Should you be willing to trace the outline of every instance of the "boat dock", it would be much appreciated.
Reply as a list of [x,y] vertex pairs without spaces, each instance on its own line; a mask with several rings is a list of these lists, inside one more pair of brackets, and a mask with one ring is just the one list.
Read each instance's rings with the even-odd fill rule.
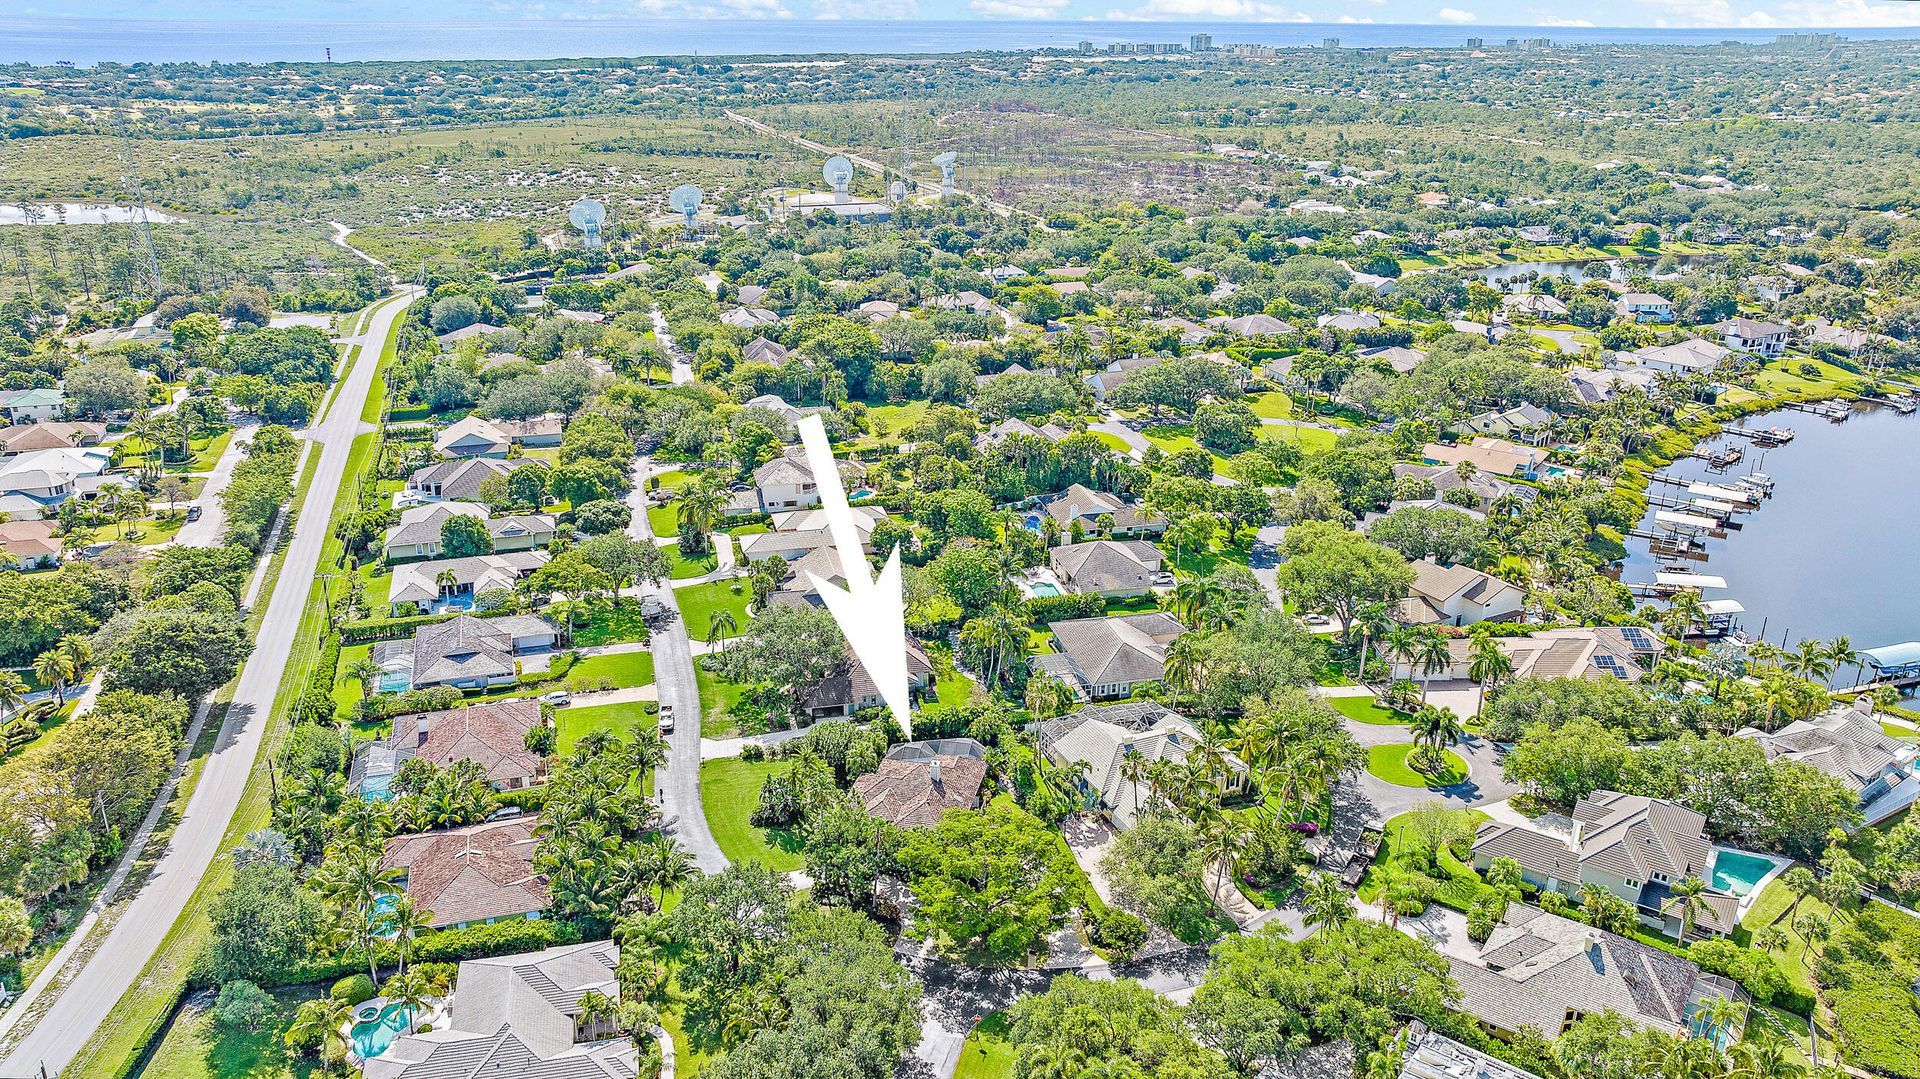
[[1824,402],[1789,402],[1786,407],[1813,414],[1834,422],[1844,422],[1852,417],[1852,409],[1844,403]]
[[1688,494],[1710,500],[1731,504],[1740,509],[1755,509],[1761,497],[1758,493],[1745,487],[1679,479],[1660,474],[1652,476],[1653,481],[1664,485],[1683,488]]
[[1729,446],[1723,447],[1696,448],[1690,455],[1707,462],[1710,468],[1718,470],[1727,468],[1743,459],[1743,451],[1736,447]]
[[1728,435],[1742,437],[1763,445],[1778,445],[1790,442],[1794,439],[1795,433],[1791,428],[1772,427],[1756,429],[1728,426],[1722,426],[1721,431]]

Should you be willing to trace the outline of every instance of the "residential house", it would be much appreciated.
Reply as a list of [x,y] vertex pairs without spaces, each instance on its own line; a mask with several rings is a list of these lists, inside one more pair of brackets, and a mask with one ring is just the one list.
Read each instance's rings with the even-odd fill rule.
[[846,579],[837,549],[824,544],[788,562],[787,572],[778,589],[769,595],[767,603],[791,606],[821,608],[825,603],[813,579],[842,588],[846,587]]
[[470,501],[478,498],[481,485],[493,476],[506,477],[519,468],[528,467],[546,469],[546,463],[538,459],[507,460],[495,457],[469,457],[437,463],[415,470],[408,479],[406,494],[411,501]]
[[[1664,643],[1640,627],[1573,627],[1535,632],[1525,637],[1495,637],[1496,644],[1513,664],[1512,679],[1535,678],[1544,679],[1575,678],[1590,680],[1614,678],[1634,683],[1642,680],[1657,660]],[[1473,659],[1472,642],[1465,638],[1449,638],[1447,665],[1438,671],[1426,672],[1403,659],[1396,659],[1392,666],[1394,678],[1468,679]]]
[[[1043,497],[1040,503],[1045,513],[1058,523],[1063,533],[1070,533],[1074,522],[1079,522],[1084,533],[1090,535],[1103,534],[1100,517],[1110,517],[1112,524],[1110,536],[1114,538],[1129,538],[1144,535],[1160,535],[1168,525],[1164,519],[1150,515],[1142,503],[1126,501],[1114,494],[1095,491],[1081,484],[1075,484],[1063,492]],[[1027,524],[1030,529],[1039,530],[1039,518],[1029,514]]]
[[1003,442],[1015,435],[1041,439],[1048,442],[1056,443],[1075,432],[1050,422],[1038,426],[1015,417],[1000,421],[975,438],[975,448],[982,449]]
[[1138,688],[1164,681],[1166,647],[1186,630],[1182,623],[1164,611],[1111,617],[1076,619],[1050,623],[1048,627],[1057,651],[1032,658],[1032,666],[1069,685],[1078,699],[1107,699],[1129,696]]
[[786,363],[791,356],[791,352],[784,346],[765,337],[755,337],[742,348],[744,362],[764,364],[777,367]]
[[1741,316],[1737,316],[1716,324],[1712,328],[1721,335],[1722,342],[1726,347],[1735,351],[1755,354],[1770,358],[1777,357],[1785,351],[1790,332],[1790,327]]
[[1537,473],[1544,463],[1546,454],[1537,448],[1519,446],[1496,438],[1481,438],[1473,441],[1449,445],[1430,443],[1424,446],[1422,453],[1426,463],[1455,466],[1468,461],[1477,469],[1499,477],[1529,477]]
[[1655,370],[1632,365],[1632,367],[1595,369],[1577,367],[1568,369],[1567,377],[1577,397],[1584,403],[1590,405],[1600,404],[1625,392],[1636,391],[1649,394],[1657,385]]
[[1688,375],[1711,372],[1717,369],[1731,353],[1726,347],[1704,339],[1691,339],[1669,345],[1644,348],[1621,354],[1618,360],[1635,364],[1648,370],[1679,375]]
[[75,496],[89,497],[110,481],[106,474],[111,464],[112,449],[96,446],[73,449],[50,449],[30,451],[0,459],[0,511],[18,514],[32,512]]
[[1489,410],[1471,417],[1467,422],[1468,429],[1478,434],[1510,438],[1537,447],[1546,445],[1552,438],[1552,426],[1556,418],[1552,413],[1527,402],[1510,408]]
[[402,511],[398,523],[388,529],[383,542],[383,550],[388,560],[436,558],[442,554],[441,534],[444,523],[455,516],[469,516],[482,521],[486,527],[495,553],[527,550],[548,545],[557,534],[553,516],[538,513],[490,518],[486,507],[471,503],[448,501],[413,507]]
[[[1706,816],[1676,802],[1602,790],[1580,799],[1570,818],[1549,816],[1521,825],[1492,820],[1480,826],[1471,851],[1475,868],[1484,871],[1498,858],[1517,861],[1528,884],[1577,898],[1585,888],[1600,888],[1635,906],[1643,923],[1678,937],[1683,917],[1674,908],[1672,886],[1687,879],[1710,880],[1713,849],[1705,834]],[[1739,924],[1738,898],[1711,887],[1699,895],[1700,906],[1693,919],[1692,933],[1726,934]]]
[[[737,539],[742,556],[750,563],[777,556],[791,563],[816,550],[835,551],[835,544],[824,509],[782,511],[771,515],[771,531],[741,536]],[[884,508],[872,505],[851,507],[854,526],[866,553],[874,553],[871,543],[871,535],[876,525],[889,516]]]
[[977,291],[967,289],[957,294],[937,297],[932,301],[932,306],[940,309],[954,311],[964,311],[983,316],[994,314],[997,309],[992,300]]
[[1369,312],[1340,312],[1318,316],[1316,321],[1319,328],[1345,332],[1353,332],[1377,329],[1382,325],[1379,316]]
[[465,760],[477,764],[494,790],[518,790],[545,782],[547,771],[546,759],[526,748],[527,733],[545,723],[537,700],[490,703],[394,717],[389,737],[368,743],[354,757],[348,785],[363,796],[383,801],[390,797],[389,784],[406,762],[417,758],[443,768]]
[[1244,338],[1249,337],[1283,335],[1293,332],[1294,326],[1274,316],[1263,313],[1253,313],[1236,317],[1215,316],[1206,320],[1206,324],[1220,331]]
[[17,425],[0,428],[0,458],[10,457],[29,452],[43,450],[61,450],[95,446],[101,442],[106,432],[106,426],[98,423],[49,421],[25,425]]
[[1003,285],[1009,282],[1030,276],[1030,271],[1016,265],[1003,265],[990,268],[983,275],[995,283]]
[[731,327],[743,329],[755,329],[776,324],[780,317],[774,312],[763,308],[753,307],[741,307],[732,309],[719,316],[719,321]]
[[1541,1079],[1538,1075],[1505,1062],[1430,1029],[1419,1019],[1407,1024],[1405,1045],[1397,1079]]
[[54,533],[57,521],[49,520],[10,519],[0,523],[0,568],[10,565],[21,570],[32,570],[56,566],[61,562],[62,542]]
[[1615,308],[1621,314],[1641,322],[1673,322],[1675,314],[1672,301],[1657,294],[1642,292],[1626,292],[1615,300]]
[[506,458],[510,452],[511,442],[505,432],[486,419],[474,416],[467,416],[448,426],[435,436],[433,444],[435,451],[442,456],[457,458]]
[[1061,297],[1068,297],[1090,291],[1090,287],[1085,281],[1069,280],[1055,283],[1051,286]]
[[1715,997],[1746,1003],[1747,995],[1728,979],[1705,973],[1698,965],[1680,956],[1515,902],[1473,959],[1450,958],[1451,974],[1461,990],[1462,1008],[1496,1033],[1510,1037],[1526,1030],[1554,1039],[1583,1018],[1611,1011],[1639,1026],[1665,1034],[1702,1029],[1700,1013]]
[[767,295],[769,291],[760,285],[744,284],[737,287],[736,294],[739,302],[744,305],[760,305]]
[[[1180,762],[1202,740],[1199,732],[1189,721],[1156,702],[1144,701],[1082,708],[1072,714],[1038,724],[1036,738],[1051,762],[1069,768],[1086,765],[1085,777],[1077,780],[1089,801],[1105,811],[1119,828],[1129,828],[1152,795],[1148,786],[1129,777],[1128,760]],[[1229,768],[1244,776],[1244,768],[1229,756]]]
[[935,825],[948,809],[974,810],[981,806],[981,789],[987,774],[984,745],[970,737],[901,743],[890,749],[875,771],[856,778],[852,790],[869,814],[899,827],[920,828]]
[[1392,295],[1397,289],[1397,278],[1355,270],[1351,274],[1353,283],[1365,287],[1371,288],[1382,296]]
[[400,870],[402,887],[418,911],[431,912],[431,928],[454,928],[541,916],[551,905],[545,877],[533,871],[537,815],[524,815],[457,828],[393,837],[386,842],[380,864],[382,871]]
[[[848,644],[844,662],[825,676],[808,685],[797,688],[794,695],[797,709],[814,719],[852,716],[863,710],[883,707],[886,703],[877,684],[852,647]],[[924,650],[910,638],[905,641],[909,693],[927,690],[934,682],[932,663]]]
[[1442,564],[1430,556],[1413,562],[1415,577],[1409,597],[1398,604],[1395,615],[1399,621],[1409,624],[1443,624],[1462,626],[1487,621],[1509,621],[1517,619],[1524,609],[1525,591],[1514,584],[1467,566]]
[[1781,275],[1756,275],[1746,279],[1746,284],[1750,292],[1760,301],[1768,303],[1778,303],[1799,290],[1799,284],[1791,278]]
[[1833,776],[1857,793],[1866,825],[1876,824],[1920,799],[1920,775],[1916,775],[1916,757],[1920,755],[1920,746],[1887,735],[1874,714],[1871,697],[1863,693],[1854,703],[1805,720],[1797,720],[1771,733],[1748,727],[1736,734],[1760,743],[1769,759],[1785,759],[1805,764]]
[[1206,325],[1181,317],[1170,317],[1149,320],[1147,324],[1162,331],[1177,333],[1179,344],[1183,347],[1191,347],[1201,344],[1210,338],[1214,331]]
[[1164,554],[1151,543],[1139,540],[1096,540],[1087,542],[1057,546],[1049,551],[1049,565],[1068,591],[1077,594],[1097,594],[1111,598],[1142,596],[1150,592],[1154,577],[1162,571]]
[[1432,465],[1401,463],[1394,466],[1395,479],[1409,477],[1425,480],[1433,485],[1434,495],[1440,497],[1453,490],[1463,489],[1474,495],[1476,509],[1485,511],[1497,500],[1510,493],[1524,499],[1533,497],[1534,492],[1532,488],[1512,483],[1479,469],[1468,470],[1464,477],[1457,465]]
[[528,550],[508,553],[404,563],[393,567],[388,600],[391,605],[411,607],[413,613],[435,613],[442,609],[471,607],[475,598],[490,591],[509,590],[549,561],[545,551]]
[[1135,371],[1165,363],[1167,358],[1158,356],[1137,356],[1112,361],[1099,370],[1083,376],[1083,381],[1097,401],[1104,401],[1109,394],[1126,380]]
[[1841,350],[1851,355],[1856,355],[1872,346],[1882,346],[1896,344],[1895,339],[1886,335],[1853,328],[1836,326],[1822,319],[1814,319],[1805,333],[1805,340],[1810,345],[1824,345]]
[[[742,409],[756,409],[772,413],[777,417],[780,424],[790,428],[799,422],[809,412],[801,408],[789,404],[781,395],[768,393],[755,396],[744,403]],[[775,427],[775,434],[783,433],[779,427]],[[793,435],[789,433],[787,437],[790,442]]]
[[411,639],[380,642],[372,650],[373,659],[396,681],[404,675],[408,689],[443,685],[470,691],[515,683],[521,658],[549,653],[559,640],[557,628],[542,617],[517,615],[488,618],[461,615],[448,621],[419,628]]
[[[818,487],[811,466],[800,448],[791,447],[784,454],[759,466],[754,472],[754,490],[740,501],[752,506],[744,512],[774,512],[818,506],[821,501]],[[864,477],[865,467],[853,461],[837,461],[837,467],[844,483]]]
[[999,379],[1010,376],[1035,374],[1051,376],[1058,373],[1056,369],[1051,367],[1034,370],[1028,368],[1016,361],[1007,367],[998,371],[979,374],[975,376],[976,388],[983,387]]
[[1502,307],[1512,314],[1544,321],[1567,317],[1568,309],[1564,302],[1553,296],[1540,293],[1522,293],[1506,296],[1502,301]]
[[1040,274],[1050,278],[1062,280],[1082,280],[1089,276],[1092,268],[1084,266],[1057,266],[1043,269]]
[[11,424],[30,424],[52,421],[62,414],[66,407],[66,396],[63,390],[56,388],[34,388],[15,390],[0,390],[0,417],[5,419]]
[[900,316],[900,309],[898,305],[890,301],[875,299],[860,304],[857,310],[866,319],[876,321]]
[[438,336],[437,341],[441,351],[450,351],[466,340],[494,335],[505,331],[505,327],[482,323],[475,323]]
[[1518,238],[1527,243],[1548,245],[1565,243],[1566,239],[1564,235],[1554,232],[1550,226],[1540,225],[1518,227],[1516,231]]
[[1426,356],[1426,352],[1403,346],[1385,346],[1361,350],[1356,354],[1358,358],[1382,362],[1388,365],[1396,374],[1409,374]]

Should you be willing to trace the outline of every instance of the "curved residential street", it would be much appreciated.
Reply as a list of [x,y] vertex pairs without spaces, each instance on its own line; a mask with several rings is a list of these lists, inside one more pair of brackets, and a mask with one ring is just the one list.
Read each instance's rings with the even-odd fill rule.
[[213,749],[167,846],[138,892],[123,902],[109,933],[88,956],[50,967],[5,1018],[9,1034],[26,1027],[0,1066],[0,1075],[21,1076],[60,1072],[84,1047],[122,996],[133,986],[181,914],[219,850],[258,756],[328,532],[332,507],[345,474],[352,440],[365,429],[359,414],[371,390],[380,350],[416,290],[409,287],[381,302],[365,335],[347,339],[356,354],[327,414],[306,433],[319,447],[311,481],[251,656],[243,668]]

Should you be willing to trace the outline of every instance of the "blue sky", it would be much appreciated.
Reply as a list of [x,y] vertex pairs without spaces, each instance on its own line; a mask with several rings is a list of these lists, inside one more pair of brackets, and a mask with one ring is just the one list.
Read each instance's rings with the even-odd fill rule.
[[1920,26],[1920,3],[1907,0],[1147,0],[401,0],[145,0],[69,0],[57,4],[28,0],[15,11],[26,15],[214,20],[410,20],[670,18],[849,18],[1129,20],[1189,22],[1284,22],[1555,26],[1730,27],[1862,27]]

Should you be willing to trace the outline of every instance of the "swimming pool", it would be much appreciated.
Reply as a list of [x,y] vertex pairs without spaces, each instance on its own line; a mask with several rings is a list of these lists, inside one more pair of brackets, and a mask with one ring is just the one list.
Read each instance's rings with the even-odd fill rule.
[[1714,888],[1740,898],[1748,896],[1762,879],[1775,869],[1775,862],[1770,859],[1726,848],[1715,848],[1710,873],[1710,885]]
[[368,773],[359,784],[358,793],[364,800],[382,802],[393,800],[394,795],[389,788],[393,778],[391,773]]
[[1061,590],[1050,582],[1039,581],[1030,583],[1027,588],[1029,595],[1035,597],[1047,597],[1058,596],[1062,594]]
[[407,1027],[409,1019],[409,1009],[398,1003],[390,1003],[380,1009],[376,1018],[354,1023],[351,1029],[351,1041],[354,1053],[362,1059],[377,1057],[388,1049],[399,1033]]

